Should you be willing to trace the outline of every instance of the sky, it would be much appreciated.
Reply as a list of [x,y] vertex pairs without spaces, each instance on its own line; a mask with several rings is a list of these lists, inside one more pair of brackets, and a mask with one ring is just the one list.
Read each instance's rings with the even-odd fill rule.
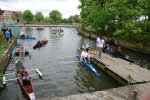
[[0,8],[3,10],[18,11],[22,11],[22,12],[26,10],[30,10],[34,15],[37,12],[42,12],[45,17],[50,15],[48,14],[53,10],[57,10],[61,13],[63,18],[67,18],[71,16],[72,15],[79,14],[80,12],[78,8],[77,8],[80,3],[79,0],[0,0]]

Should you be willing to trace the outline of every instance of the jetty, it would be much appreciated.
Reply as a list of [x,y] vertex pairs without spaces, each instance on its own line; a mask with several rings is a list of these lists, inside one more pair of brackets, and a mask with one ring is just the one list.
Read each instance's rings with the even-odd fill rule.
[[135,64],[127,61],[120,58],[115,58],[111,56],[108,54],[102,53],[101,57],[98,56],[98,54],[94,55],[95,51],[90,51],[90,55],[93,59],[92,62],[98,66],[108,74],[120,82],[125,85],[129,83],[131,84],[135,84],[144,83],[150,82],[150,71]]

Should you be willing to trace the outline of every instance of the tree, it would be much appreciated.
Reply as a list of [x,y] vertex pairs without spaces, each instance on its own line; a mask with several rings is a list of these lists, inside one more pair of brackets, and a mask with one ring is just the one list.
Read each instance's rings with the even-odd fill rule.
[[44,20],[45,23],[50,23],[51,21],[49,17],[45,17]]
[[64,23],[68,23],[68,19],[64,18],[64,20],[63,18],[61,22]]
[[26,22],[27,20],[27,23],[32,22],[33,19],[33,15],[31,11],[29,10],[25,10],[23,13],[23,18]]
[[73,16],[75,22],[78,23],[80,22],[80,19],[79,14],[78,16],[77,14]]
[[44,17],[42,13],[40,12],[36,12],[35,17],[35,21],[38,22],[42,22],[44,19]]
[[74,23],[75,22],[74,18],[75,17],[71,15],[68,19],[68,20],[70,23]]
[[58,23],[61,22],[62,18],[62,14],[57,10],[52,10],[49,14],[50,19],[54,21],[54,23]]

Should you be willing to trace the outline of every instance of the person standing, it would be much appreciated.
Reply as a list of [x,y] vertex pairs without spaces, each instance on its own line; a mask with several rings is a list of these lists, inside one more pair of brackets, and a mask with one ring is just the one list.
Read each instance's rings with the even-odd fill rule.
[[5,33],[6,41],[9,42],[10,38],[10,33],[7,28],[7,31]]
[[109,49],[110,55],[114,56],[113,55],[115,47],[115,42],[114,38],[111,38],[108,43],[109,43],[110,51]]
[[102,51],[104,47],[105,43],[104,39],[101,37],[100,38],[97,42],[97,43],[99,54],[98,56],[101,57]]
[[9,29],[10,35],[10,43],[12,39],[13,38],[13,34],[11,29]]

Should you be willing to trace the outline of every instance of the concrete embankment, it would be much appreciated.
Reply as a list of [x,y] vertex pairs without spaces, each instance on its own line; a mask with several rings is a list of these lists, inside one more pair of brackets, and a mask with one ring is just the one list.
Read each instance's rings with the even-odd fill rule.
[[[140,43],[137,43],[133,41],[129,41],[123,40],[116,38],[115,39],[115,43],[120,45],[121,46],[125,48],[127,48],[134,51],[146,54],[150,54],[150,45],[144,45]],[[78,30],[79,34],[80,34],[89,38],[97,40],[96,39],[96,37],[99,35],[95,34],[81,30],[79,27]],[[108,39],[111,37],[107,37]]]
[[[38,100],[141,100],[143,99],[140,99],[144,97],[146,93],[150,92],[150,81],[149,83],[139,84],[128,86],[121,87],[117,88],[110,89],[102,91],[93,92],[89,93],[77,94],[63,97],[47,98],[38,98]],[[147,100],[149,100],[148,98]]]
[[17,42],[17,40],[15,39],[13,39],[10,46],[9,46],[7,50],[6,49],[2,55],[1,57],[0,55],[0,73],[4,73],[5,70],[9,61],[12,49],[13,49]]

